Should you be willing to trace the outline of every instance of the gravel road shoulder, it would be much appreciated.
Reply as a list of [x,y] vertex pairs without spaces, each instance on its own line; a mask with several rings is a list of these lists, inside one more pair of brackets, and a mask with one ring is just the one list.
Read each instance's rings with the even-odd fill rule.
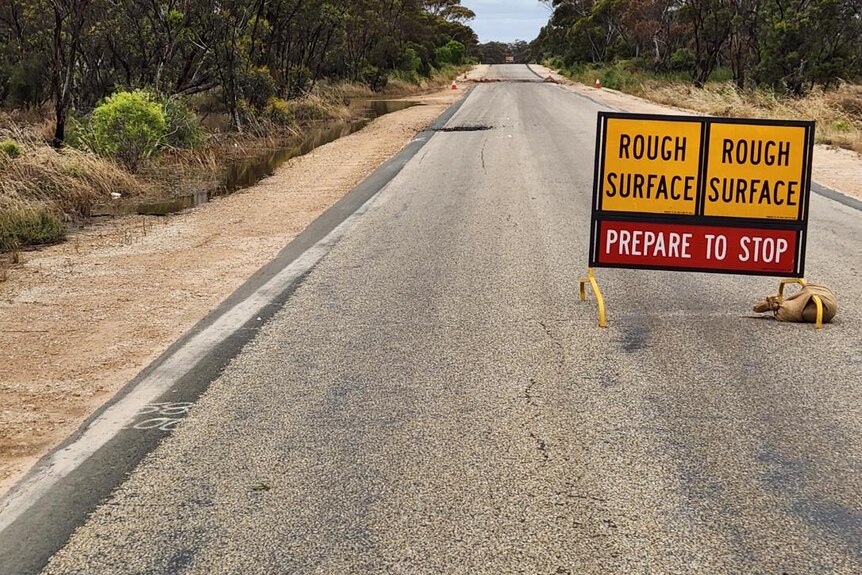
[[[862,156],[852,151],[824,145],[815,145],[813,177],[816,182],[854,198],[862,199]],[[693,111],[660,104],[614,90],[605,88],[598,89],[575,82],[543,66],[530,65],[536,72],[544,76],[551,75],[558,83],[563,84],[570,90],[603,104],[626,112],[654,114],[695,114]]]

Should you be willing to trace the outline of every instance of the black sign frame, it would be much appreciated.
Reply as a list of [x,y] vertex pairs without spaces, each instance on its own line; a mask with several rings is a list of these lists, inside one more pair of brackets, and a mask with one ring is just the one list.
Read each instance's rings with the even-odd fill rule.
[[[644,114],[599,111],[597,121],[593,192],[591,213],[589,267],[707,273],[730,275],[762,276],[777,277],[776,273],[769,271],[745,270],[726,270],[693,266],[675,266],[605,263],[599,257],[600,244],[598,231],[601,222],[607,221],[641,223],[674,224],[722,228],[772,229],[796,232],[797,242],[793,273],[781,274],[781,277],[803,278],[805,274],[815,136],[815,121],[732,118],[697,116]],[[708,216],[704,215],[706,198],[706,179],[709,163],[709,143],[710,129],[713,124],[725,124],[805,128],[805,147],[803,153],[799,215],[797,220]],[[701,123],[700,161],[697,182],[696,210],[694,215],[607,211],[602,210],[603,191],[602,187],[605,174],[605,134],[609,119],[618,119]]]

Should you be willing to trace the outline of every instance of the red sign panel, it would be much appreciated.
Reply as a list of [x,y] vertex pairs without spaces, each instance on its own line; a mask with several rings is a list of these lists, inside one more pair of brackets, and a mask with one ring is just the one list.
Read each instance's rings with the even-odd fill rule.
[[698,271],[719,271],[735,273],[775,275],[792,275],[796,272],[799,255],[800,233],[794,230],[707,226],[631,221],[604,220],[597,222],[598,241],[594,261],[600,266],[643,267]]

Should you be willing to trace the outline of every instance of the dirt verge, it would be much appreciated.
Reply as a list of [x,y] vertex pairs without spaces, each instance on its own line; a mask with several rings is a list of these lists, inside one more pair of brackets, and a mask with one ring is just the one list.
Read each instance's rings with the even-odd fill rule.
[[163,218],[135,216],[98,223],[72,235],[64,244],[22,254],[21,264],[9,268],[7,281],[0,283],[0,494],[6,491],[36,460],[76,429],[82,421],[274,256],[317,217],[404,146],[463,93],[459,90],[409,98],[425,104],[381,117],[362,130],[288,162],[274,176],[253,187],[190,211]]
[[[849,196],[862,199],[862,155],[852,151],[830,146],[815,145],[813,176],[816,182]],[[598,89],[575,82],[543,66],[533,65],[534,69],[542,75],[550,74],[558,83],[565,84],[569,89],[609,106],[625,111],[635,113],[668,114],[697,114],[690,110],[660,104],[618,91],[604,88]]]

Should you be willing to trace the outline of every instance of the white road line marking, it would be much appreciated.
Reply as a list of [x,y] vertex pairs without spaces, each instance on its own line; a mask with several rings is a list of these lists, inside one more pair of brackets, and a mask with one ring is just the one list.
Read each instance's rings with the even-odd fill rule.
[[315,266],[384,192],[389,186],[388,183],[329,233],[247,298],[233,307],[170,356],[126,396],[108,409],[88,426],[79,439],[67,447],[50,455],[48,459],[37,468],[32,476],[13,488],[0,504],[0,534],[8,528],[56,484],[75,470],[125,428],[131,425],[139,414],[166,392],[181,378],[191,371],[209,352],[248,322],[258,316],[259,311],[272,302],[292,284]]

